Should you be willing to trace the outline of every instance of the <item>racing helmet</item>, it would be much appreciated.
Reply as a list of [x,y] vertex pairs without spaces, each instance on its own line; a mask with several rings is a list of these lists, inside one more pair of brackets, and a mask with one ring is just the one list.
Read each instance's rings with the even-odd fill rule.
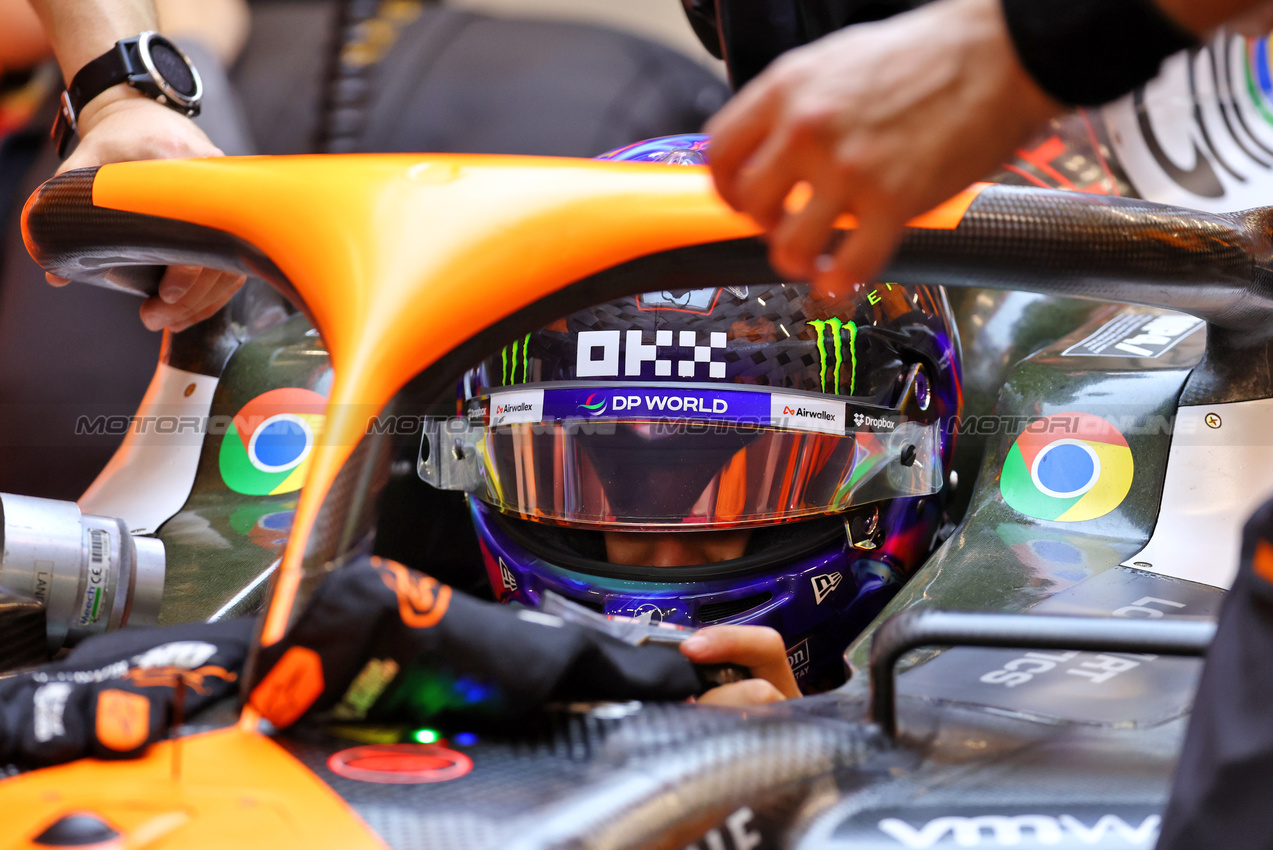
[[[842,652],[935,546],[953,450],[953,422],[961,402],[957,333],[942,289],[889,283],[858,285],[852,298],[836,301],[834,315],[808,285],[775,280],[771,283],[643,293],[583,310],[515,340],[465,374],[460,391],[463,415],[426,435],[418,470],[434,485],[465,490],[491,585],[498,599],[538,606],[549,591],[598,611],[688,627],[730,623],[771,626],[783,636],[796,679],[805,690],[826,689],[843,681]],[[607,555],[607,533],[691,533],[745,529],[745,549],[724,561],[676,566],[616,564]]]

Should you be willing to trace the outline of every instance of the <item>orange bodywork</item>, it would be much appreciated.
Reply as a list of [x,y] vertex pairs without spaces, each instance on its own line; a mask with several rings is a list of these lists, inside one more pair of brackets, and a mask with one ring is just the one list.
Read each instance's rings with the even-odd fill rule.
[[[316,446],[261,638],[266,645],[281,639],[299,583],[304,546],[331,482],[366,429],[366,409],[379,410],[410,378],[482,329],[573,281],[636,258],[681,247],[754,236],[760,232],[754,222],[728,208],[713,191],[706,168],[527,157],[372,155],[122,163],[100,168],[93,185],[94,206],[181,220],[232,233],[256,247],[277,265],[302,297],[327,345],[335,373],[324,439]],[[981,187],[975,187],[912,223],[920,228],[954,228]]]
[[342,850],[382,850],[385,846],[330,788],[269,738],[234,727],[152,745],[140,759],[109,762],[87,759],[6,779],[0,797],[0,819],[9,848],[40,847],[31,841],[57,819],[74,812],[92,812],[121,834],[120,848],[181,848],[187,850],[264,847],[338,848]]

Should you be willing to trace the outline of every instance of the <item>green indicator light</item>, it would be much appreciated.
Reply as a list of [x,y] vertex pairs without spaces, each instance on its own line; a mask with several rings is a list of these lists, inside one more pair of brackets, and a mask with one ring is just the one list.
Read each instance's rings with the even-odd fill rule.
[[412,737],[415,742],[423,744],[429,744],[436,743],[440,738],[439,733],[435,730],[426,728],[422,728],[414,732]]

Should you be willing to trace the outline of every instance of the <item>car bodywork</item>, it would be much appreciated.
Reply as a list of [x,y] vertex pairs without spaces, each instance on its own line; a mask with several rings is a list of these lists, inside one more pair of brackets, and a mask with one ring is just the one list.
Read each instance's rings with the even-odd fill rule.
[[[441,729],[446,745],[419,745],[432,766],[417,784],[402,784],[400,731],[309,729],[268,736],[252,715],[158,745],[134,763],[83,762],[24,773],[0,782],[0,806],[14,835],[31,841],[69,812],[90,810],[116,827],[125,846],[225,845],[231,840],[324,846],[728,847],[781,846],[1150,846],[1198,668],[1192,660],[1032,648],[1031,635],[1020,634],[1021,650],[962,647],[912,658],[898,679],[900,730],[895,738],[869,722],[868,632],[846,654],[855,675],[840,691],[742,715],[683,706],[582,706],[513,735]],[[126,164],[56,178],[26,208],[27,244],[46,267],[82,281],[107,276],[120,286],[147,286],[128,267],[190,261],[254,272],[289,294],[320,332],[332,369],[325,441],[317,445],[276,576],[262,641],[276,641],[322,566],[363,537],[362,503],[385,460],[368,423],[408,380],[439,397],[480,354],[574,306],[642,289],[712,285],[712,274],[771,276],[753,225],[720,205],[703,169],[513,158],[397,156]],[[1013,368],[990,423],[982,472],[964,524],[885,612],[928,610],[1146,617],[1215,616],[1224,580],[1190,581],[1187,558],[1136,562],[1154,531],[1172,453],[1187,443],[1163,425],[1218,411],[1223,429],[1257,416],[1267,389],[1245,371],[1251,362],[1266,362],[1268,214],[1204,215],[1150,204],[981,185],[913,224],[890,277],[917,282],[1008,287],[1137,301],[1158,307],[1102,309],[1089,323]],[[1135,461],[1127,496],[1103,516],[1071,523],[1026,516],[1003,499],[999,475],[1017,437],[1032,421],[1082,413],[1117,423]],[[1146,356],[1097,348],[1126,341],[1127,316],[1158,317],[1166,306],[1184,307],[1211,323],[1205,334],[1193,323]],[[327,388],[318,341],[286,323],[251,344],[293,356],[299,386]],[[234,513],[196,487],[182,512],[207,519],[174,527],[196,548]],[[361,745],[380,748],[378,779],[350,778],[337,763]],[[270,547],[256,545],[233,581],[269,574]],[[186,613],[209,617],[234,600],[202,594]],[[439,757],[470,769],[437,783]],[[221,396],[227,413],[243,402]]]

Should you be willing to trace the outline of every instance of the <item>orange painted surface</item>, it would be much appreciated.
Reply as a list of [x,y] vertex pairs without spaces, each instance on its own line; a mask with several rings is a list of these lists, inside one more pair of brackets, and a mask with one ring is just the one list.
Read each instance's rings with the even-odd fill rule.
[[[929,211],[909,221],[908,226],[913,228],[928,229],[943,229],[947,230],[956,228],[974,199],[992,183],[976,183]],[[797,212],[806,205],[811,195],[811,189],[808,183],[799,183],[790,193],[784,203],[784,207],[790,212]],[[836,219],[835,226],[842,230],[851,230],[857,227],[856,216],[845,214]]]
[[123,834],[122,848],[209,850],[242,847],[300,847],[339,850],[383,850],[384,845],[330,789],[267,737],[230,728],[181,739],[179,778],[174,779],[173,742],[154,744],[141,759],[107,762],[89,759],[0,780],[0,822],[12,848],[36,847],[30,842],[55,820],[74,811],[91,811]]
[[[566,159],[456,155],[357,155],[134,162],[104,166],[96,176],[92,198],[97,206],[177,219],[234,233],[272,258],[304,299],[328,347],[335,373],[326,431],[315,451],[261,636],[267,645],[282,637],[299,583],[304,545],[326,493],[366,427],[366,410],[378,411],[406,381],[478,331],[575,280],[638,257],[675,248],[756,235],[753,221],[727,208],[714,192],[706,168]],[[954,227],[975,195],[955,200],[915,222],[922,227]]]

